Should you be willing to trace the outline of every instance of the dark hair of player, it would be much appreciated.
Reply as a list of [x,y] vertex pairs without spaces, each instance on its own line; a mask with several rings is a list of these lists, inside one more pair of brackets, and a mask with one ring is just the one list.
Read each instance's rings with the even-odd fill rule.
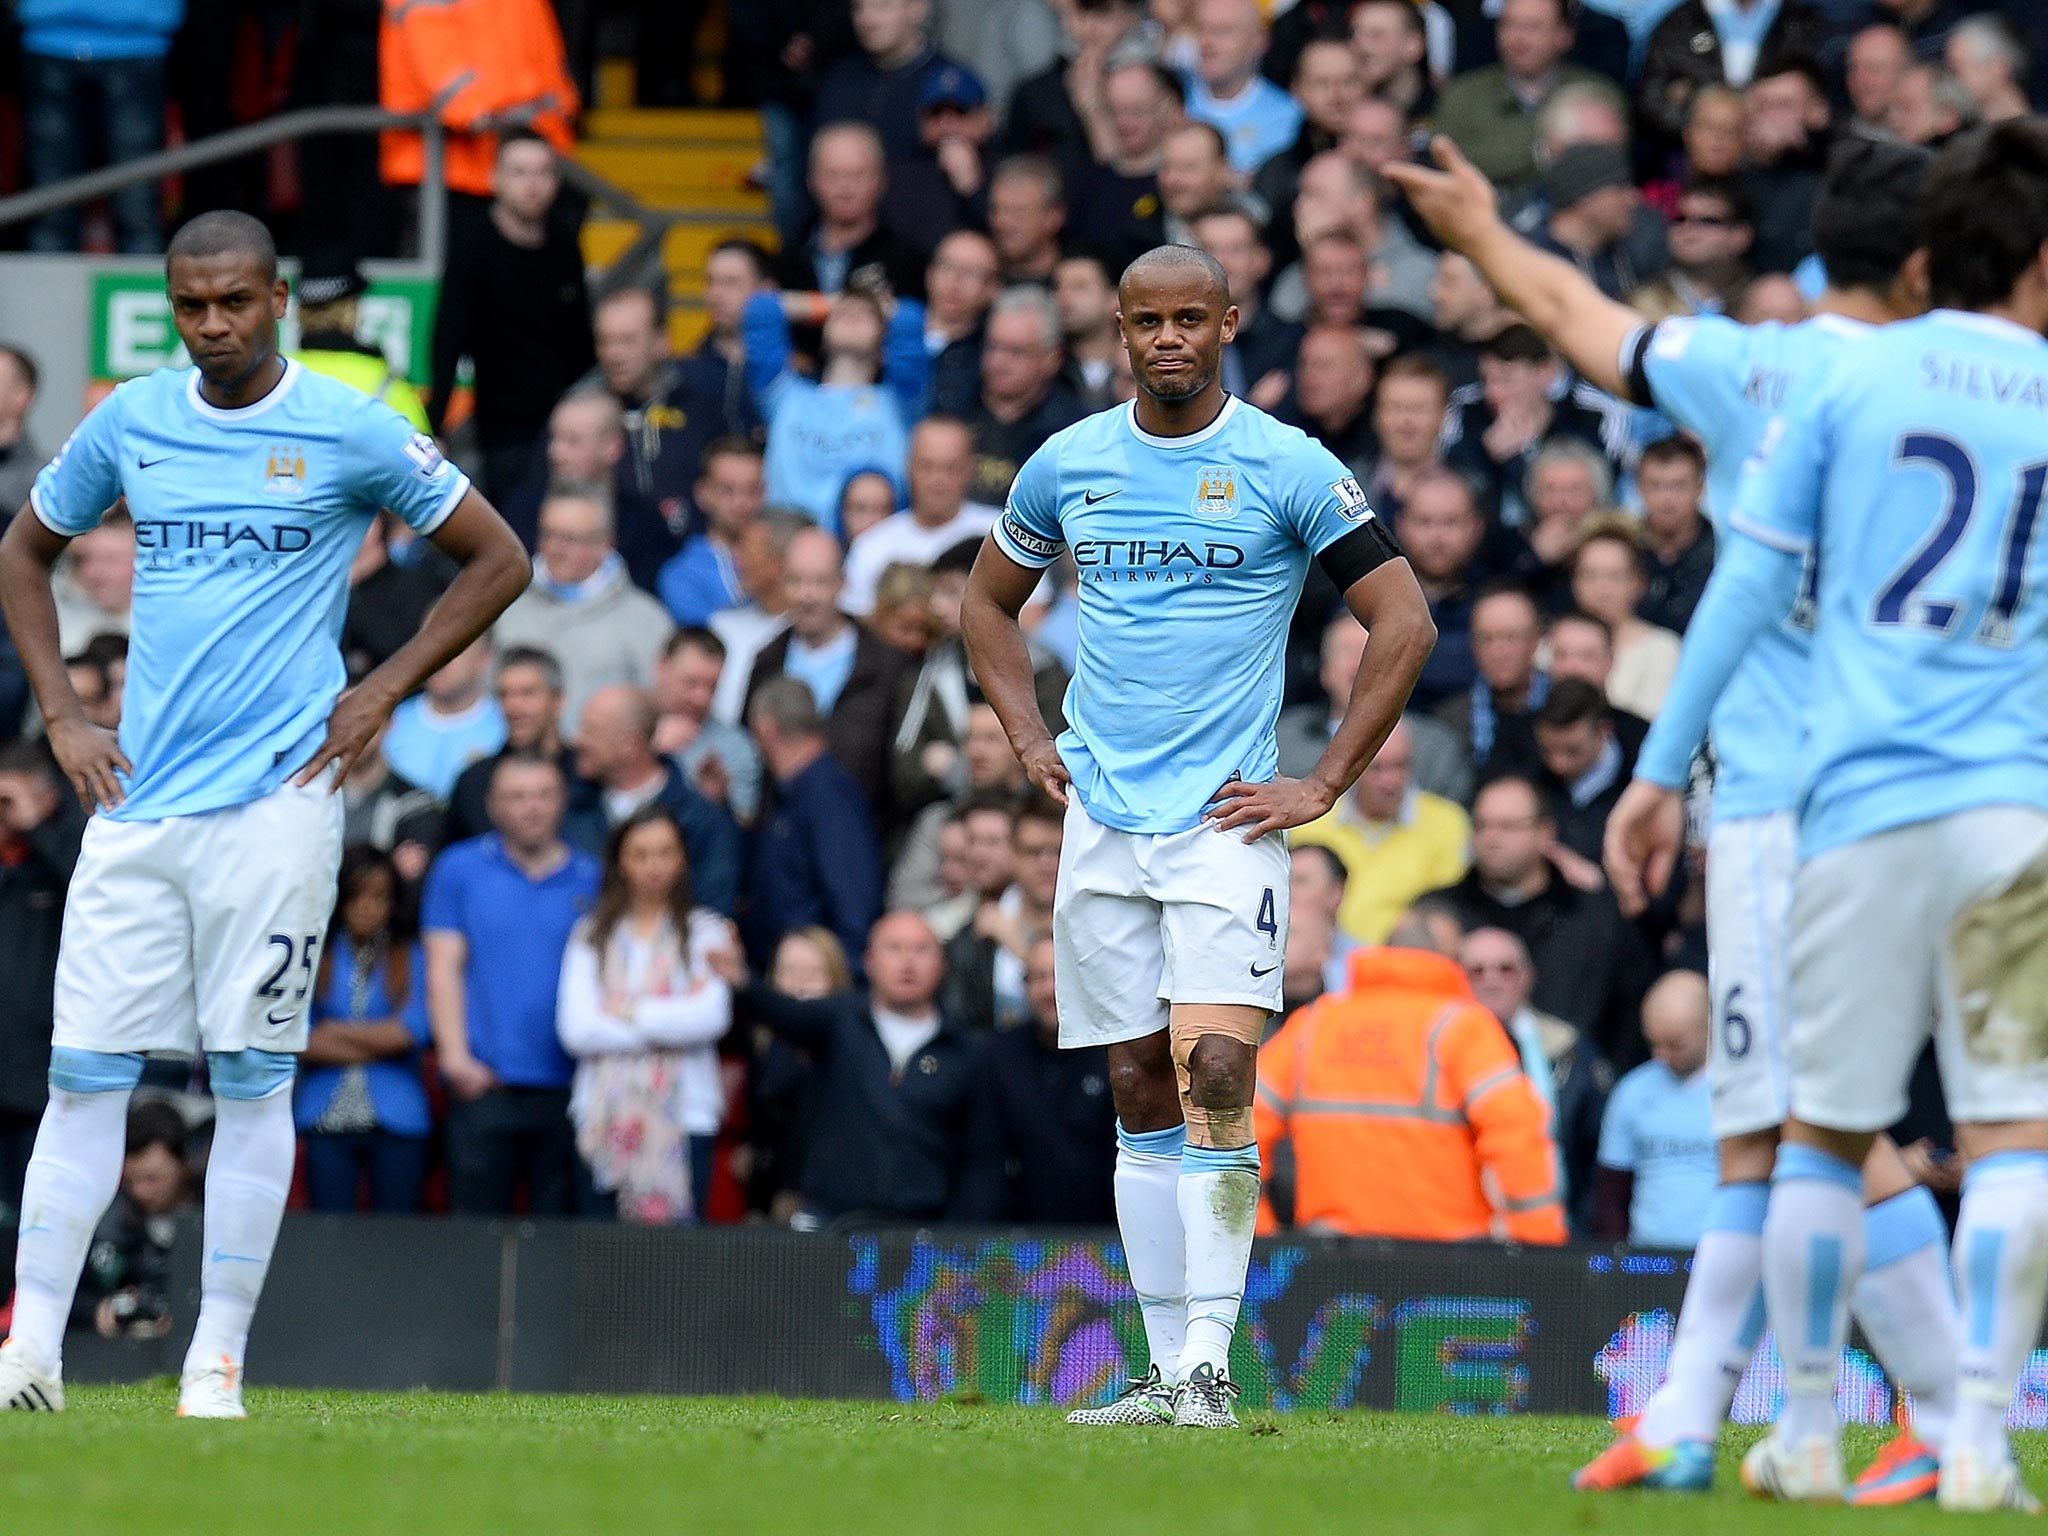
[[1153,248],[1137,257],[1125,268],[1119,283],[1120,293],[1136,281],[1141,282],[1153,273],[1176,272],[1196,269],[1205,273],[1213,287],[1213,296],[1222,307],[1229,304],[1228,280],[1220,263],[1206,251],[1187,245],[1161,245]]
[[1640,465],[1644,466],[1678,460],[1687,461],[1699,475],[1704,475],[1706,468],[1706,455],[1695,440],[1682,434],[1674,434],[1650,444],[1641,452]]
[[1889,290],[1906,260],[1921,241],[1921,186],[1931,158],[1923,148],[1853,137],[1839,146],[1831,159],[1814,211],[1814,244],[1831,286],[1841,289]]
[[1923,211],[1928,245],[1931,297],[1937,306],[1980,311],[2007,300],[2028,268],[2040,260],[2042,248],[2048,241],[2048,120],[2031,117],[2003,122],[1963,134],[1941,153],[1927,173]]
[[225,255],[246,255],[254,262],[266,283],[276,282],[279,258],[272,234],[260,220],[236,210],[213,210],[190,219],[173,236],[166,250],[166,273],[173,262],[182,259],[202,260]]

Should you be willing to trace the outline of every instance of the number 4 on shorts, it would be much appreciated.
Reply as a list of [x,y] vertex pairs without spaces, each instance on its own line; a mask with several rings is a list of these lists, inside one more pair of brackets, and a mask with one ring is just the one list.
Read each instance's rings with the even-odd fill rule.
[[1272,941],[1277,941],[1277,926],[1274,887],[1268,886],[1263,891],[1260,902],[1255,927]]

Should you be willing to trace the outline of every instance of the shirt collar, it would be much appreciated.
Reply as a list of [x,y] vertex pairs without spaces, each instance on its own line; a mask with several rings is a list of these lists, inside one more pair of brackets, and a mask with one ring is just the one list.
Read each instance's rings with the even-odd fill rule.
[[1569,785],[1569,796],[1575,808],[1584,809],[1614,784],[1620,775],[1623,751],[1611,731],[1602,750],[1592,766]]

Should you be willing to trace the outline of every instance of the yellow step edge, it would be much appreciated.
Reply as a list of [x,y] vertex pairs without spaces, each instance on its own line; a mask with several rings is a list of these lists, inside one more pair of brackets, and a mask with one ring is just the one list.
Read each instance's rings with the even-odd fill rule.
[[[712,249],[726,239],[752,239],[773,252],[778,245],[772,225],[740,217],[724,223],[676,225],[667,230],[662,246],[662,263],[671,270],[701,271]],[[582,249],[586,265],[605,266],[616,260],[639,237],[640,227],[630,220],[600,219],[587,222],[582,232]]]
[[614,139],[665,141],[693,140],[713,143],[758,145],[764,140],[759,117],[755,112],[712,109],[664,109],[629,107],[601,107],[584,115],[582,127],[585,140]]

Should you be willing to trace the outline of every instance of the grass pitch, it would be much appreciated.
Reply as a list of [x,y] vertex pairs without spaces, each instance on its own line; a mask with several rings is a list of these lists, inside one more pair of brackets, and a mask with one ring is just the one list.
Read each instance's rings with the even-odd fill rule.
[[[1929,1507],[1878,1511],[1791,1509],[1756,1504],[1738,1492],[1735,1458],[1752,1433],[1731,1434],[1715,1494],[1586,1497],[1565,1488],[1568,1472],[1606,1441],[1606,1425],[1586,1418],[1471,1419],[1373,1414],[1253,1416],[1249,1432],[1068,1430],[1055,1410],[721,1399],[615,1399],[250,1391],[247,1424],[184,1423],[173,1418],[173,1387],[78,1389],[66,1416],[0,1415],[0,1528],[30,1536],[519,1536],[526,1532],[701,1536],[973,1536],[993,1532],[1053,1536],[1238,1536],[1357,1531],[1525,1536],[1538,1532],[1801,1532],[1849,1527],[1879,1533],[1951,1526]],[[2022,1439],[2036,1487],[2048,1486],[2048,1446]],[[1855,1465],[1876,1447],[1875,1432],[1851,1431]],[[2009,1517],[1970,1522],[1973,1531],[2018,1524]]]

